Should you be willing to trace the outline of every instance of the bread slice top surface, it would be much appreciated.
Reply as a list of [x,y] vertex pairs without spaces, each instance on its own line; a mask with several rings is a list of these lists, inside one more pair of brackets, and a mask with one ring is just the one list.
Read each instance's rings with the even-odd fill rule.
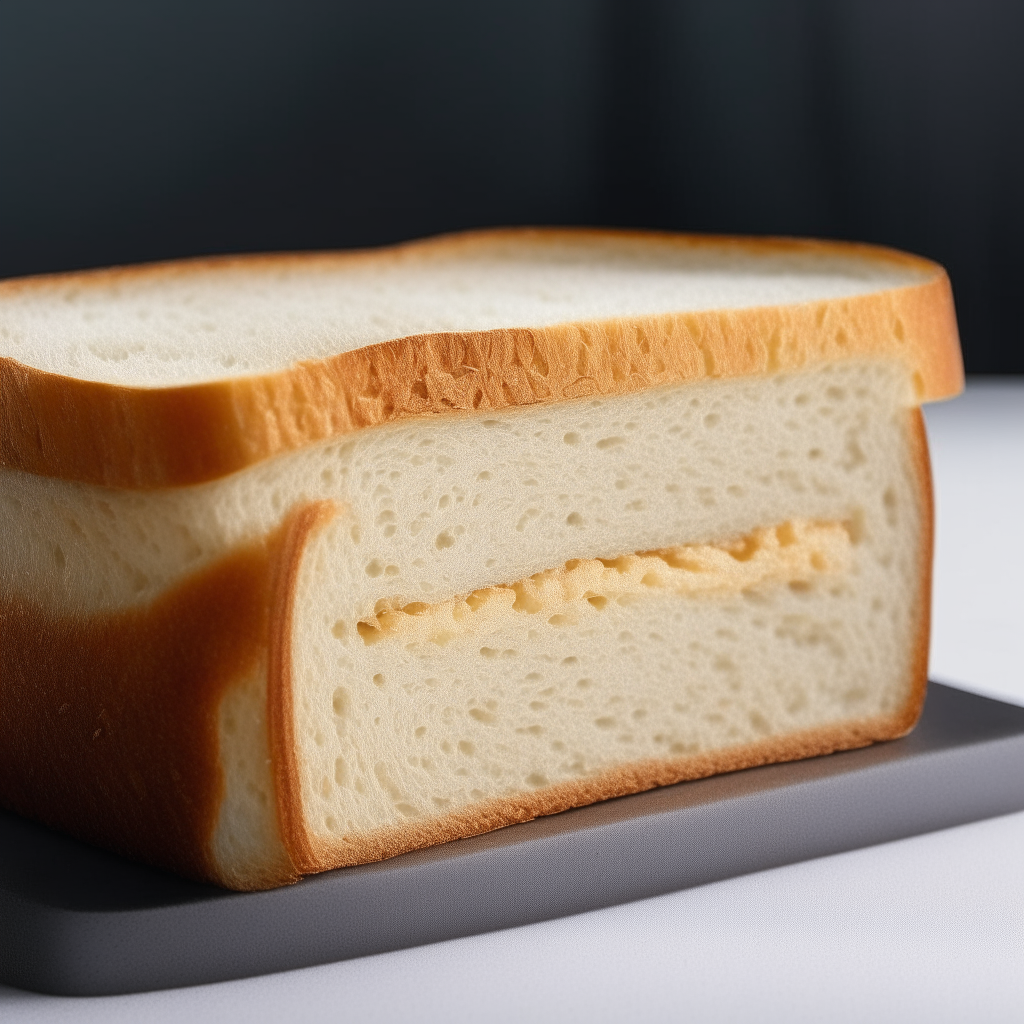
[[287,451],[385,422],[632,392],[684,380],[764,374],[850,358],[896,359],[910,369],[907,405],[957,394],[964,376],[950,288],[942,267],[923,259],[872,246],[787,239],[753,239],[560,229],[511,229],[458,235],[365,252],[215,258],[9,281],[0,285],[0,466],[54,477],[135,489],[177,486],[215,479]]
[[0,285],[0,353],[36,369],[89,381],[146,388],[171,387],[282,371],[300,362],[325,359],[363,347],[415,335],[491,331],[701,311],[789,305],[868,294],[924,284],[942,272],[934,264],[873,247],[776,239],[763,240],[625,233],[530,229],[470,233],[368,251],[201,259],[14,280]]

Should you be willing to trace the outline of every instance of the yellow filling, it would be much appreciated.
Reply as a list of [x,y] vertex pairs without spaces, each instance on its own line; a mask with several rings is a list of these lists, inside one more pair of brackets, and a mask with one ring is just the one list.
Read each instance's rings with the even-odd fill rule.
[[[774,527],[756,529],[745,536],[725,543],[684,545],[609,559],[575,559],[507,586],[494,586],[436,603],[415,602],[384,609],[357,624],[358,634],[367,646],[389,639],[443,645],[456,636],[493,630],[511,613],[537,615],[553,626],[574,625],[588,606],[600,610],[613,601],[624,604],[655,588],[686,597],[730,596],[766,584],[788,584],[797,588],[808,585],[815,576],[844,573],[850,566],[852,541],[851,524],[794,519]],[[336,636],[344,632],[343,622],[335,625]]]

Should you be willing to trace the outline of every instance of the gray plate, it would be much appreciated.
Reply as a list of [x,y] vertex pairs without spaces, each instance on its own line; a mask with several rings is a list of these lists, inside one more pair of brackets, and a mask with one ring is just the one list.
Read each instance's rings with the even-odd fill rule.
[[240,894],[192,883],[92,848],[0,811],[0,981],[41,992],[74,995],[114,994],[212,982],[329,962],[563,916],[1024,809],[1024,709],[931,683],[922,721],[907,739],[791,764],[767,766],[621,798],[371,865],[328,872],[270,892]]

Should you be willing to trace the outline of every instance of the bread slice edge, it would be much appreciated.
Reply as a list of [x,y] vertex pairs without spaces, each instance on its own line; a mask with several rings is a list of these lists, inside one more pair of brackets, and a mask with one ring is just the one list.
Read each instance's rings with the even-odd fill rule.
[[[0,357],[0,465],[46,476],[123,488],[162,488],[214,480],[280,454],[369,427],[416,417],[456,415],[598,395],[625,394],[676,382],[764,374],[858,356],[897,358],[910,368],[913,388],[908,405],[950,397],[963,389],[963,370],[951,289],[945,271],[935,263],[886,249],[842,243],[770,239],[717,239],[694,236],[669,236],[688,246],[732,244],[768,254],[794,248],[872,258],[914,267],[922,276],[921,283],[842,298],[787,305],[677,313],[482,331],[416,335],[356,349],[327,359],[302,362],[284,371],[177,387],[144,388],[85,381],[29,367],[9,357]],[[443,249],[493,237],[516,236],[514,231],[451,236],[387,250],[336,255],[234,258],[232,264],[298,263],[318,259],[374,260],[414,247]],[[103,272],[116,275],[173,273],[177,264]],[[0,285],[0,290],[33,287],[29,280]],[[551,236],[603,234],[552,230]],[[630,237],[663,239],[667,236],[632,233]]]

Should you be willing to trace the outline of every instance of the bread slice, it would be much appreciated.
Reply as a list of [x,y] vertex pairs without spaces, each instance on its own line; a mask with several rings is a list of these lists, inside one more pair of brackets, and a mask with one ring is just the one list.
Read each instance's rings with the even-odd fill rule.
[[930,262],[866,246],[575,231],[502,231],[463,235],[368,253],[217,259],[0,284],[0,497],[7,525],[1,536],[0,803],[115,850],[237,889],[261,888],[682,779],[866,744],[906,733],[918,716],[926,682],[932,509],[921,401],[956,394],[963,378],[948,280]]

